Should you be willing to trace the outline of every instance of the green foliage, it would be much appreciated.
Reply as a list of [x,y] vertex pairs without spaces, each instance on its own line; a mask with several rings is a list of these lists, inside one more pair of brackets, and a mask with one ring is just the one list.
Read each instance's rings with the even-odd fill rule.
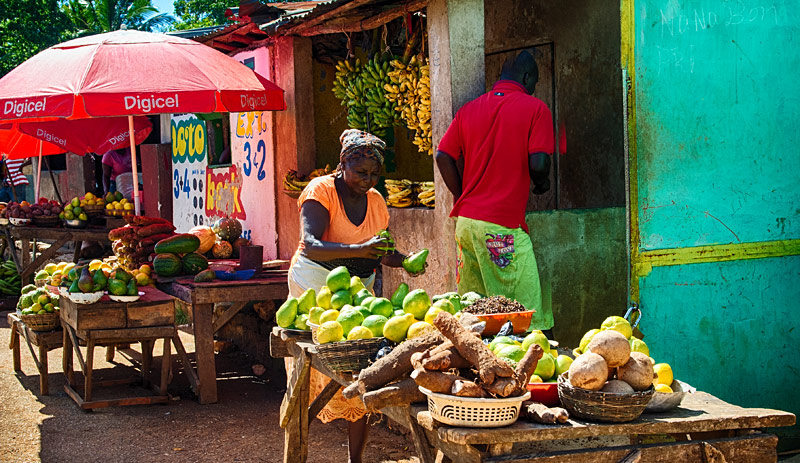
[[68,36],[72,26],[66,15],[59,8],[59,0],[1,0],[0,5],[0,76],[4,75],[23,62],[40,51],[61,41]]
[[87,35],[119,30],[123,24],[129,29],[134,29],[146,31],[156,31],[168,28],[174,21],[173,17],[164,13],[159,13],[157,8],[152,5],[152,0],[61,0],[63,11],[74,25],[77,30],[77,35]]
[[174,5],[175,13],[179,20],[173,27],[178,30],[185,30],[203,27],[226,24],[228,20],[225,16],[226,8],[238,6],[239,0],[175,0]]

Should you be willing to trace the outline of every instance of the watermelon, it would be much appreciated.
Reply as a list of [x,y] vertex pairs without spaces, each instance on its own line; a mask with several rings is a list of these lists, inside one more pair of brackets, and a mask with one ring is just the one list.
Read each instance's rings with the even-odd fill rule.
[[231,218],[222,218],[213,223],[212,229],[220,239],[231,243],[241,236],[242,232],[242,225],[237,219]]
[[155,244],[154,251],[158,254],[166,253],[177,254],[183,254],[195,252],[200,246],[200,238],[192,234],[179,234],[159,241]]
[[194,275],[208,268],[208,260],[203,256],[195,252],[187,254],[183,256],[182,261],[182,266],[184,273]]
[[174,254],[168,253],[161,253],[156,256],[153,261],[153,269],[158,276],[167,277],[175,276],[180,274],[182,270],[182,263],[180,258]]

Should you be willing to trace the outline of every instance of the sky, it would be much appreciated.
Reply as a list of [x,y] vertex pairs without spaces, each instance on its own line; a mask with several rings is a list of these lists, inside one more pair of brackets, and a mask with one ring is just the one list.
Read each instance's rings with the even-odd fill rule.
[[174,9],[173,0],[152,0],[153,5],[158,8],[159,12],[163,13],[174,14]]

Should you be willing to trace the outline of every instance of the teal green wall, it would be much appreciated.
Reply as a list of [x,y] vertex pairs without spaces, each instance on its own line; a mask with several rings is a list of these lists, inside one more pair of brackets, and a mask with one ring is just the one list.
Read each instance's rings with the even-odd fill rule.
[[528,213],[527,220],[540,274],[544,304],[552,307],[555,321],[554,333],[556,338],[562,345],[575,347],[584,333],[590,329],[599,326],[608,315],[623,315],[627,306],[627,280],[626,217],[624,208],[604,208],[600,209],[576,209],[561,211],[548,211]]
[[639,216],[642,248],[651,249],[800,238],[800,190],[798,186],[800,133],[799,127],[800,85],[797,78],[800,67],[800,19],[795,1],[775,0],[726,1],[722,0],[635,0],[636,125],[639,171]]

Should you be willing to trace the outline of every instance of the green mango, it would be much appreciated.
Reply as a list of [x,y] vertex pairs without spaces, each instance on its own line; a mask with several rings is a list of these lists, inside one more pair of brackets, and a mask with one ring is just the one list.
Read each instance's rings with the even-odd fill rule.
[[84,268],[86,267],[82,266],[74,266],[74,267],[70,269],[67,275],[68,279],[72,282],[76,281],[80,278],[83,267]]
[[276,312],[276,323],[283,328],[287,328],[294,323],[297,316],[298,302],[297,298],[289,297]]
[[429,253],[429,249],[424,249],[412,255],[405,258],[402,263],[403,268],[410,273],[414,274],[422,272],[425,268],[425,264]]
[[115,279],[111,278],[108,283],[108,290],[110,294],[117,296],[124,296],[127,292],[127,287],[126,283],[120,280]]
[[311,307],[316,306],[316,294],[315,289],[309,288],[297,299],[298,303],[297,312],[303,314],[308,314]]
[[138,288],[135,279],[130,279],[127,285],[127,291],[126,295],[129,296],[137,296],[138,294]]
[[124,270],[120,268],[116,270],[114,277],[115,278],[124,282],[127,284],[132,278],[132,276]]
[[92,278],[96,288],[100,287],[96,291],[105,289],[107,285],[108,280],[104,273],[101,269],[97,269],[94,273]]
[[403,300],[409,291],[409,286],[405,283],[401,283],[395,291],[390,299],[394,307],[398,307],[402,306]]
[[69,288],[69,293],[77,293],[81,292],[79,286],[77,278],[76,280],[73,280]]

